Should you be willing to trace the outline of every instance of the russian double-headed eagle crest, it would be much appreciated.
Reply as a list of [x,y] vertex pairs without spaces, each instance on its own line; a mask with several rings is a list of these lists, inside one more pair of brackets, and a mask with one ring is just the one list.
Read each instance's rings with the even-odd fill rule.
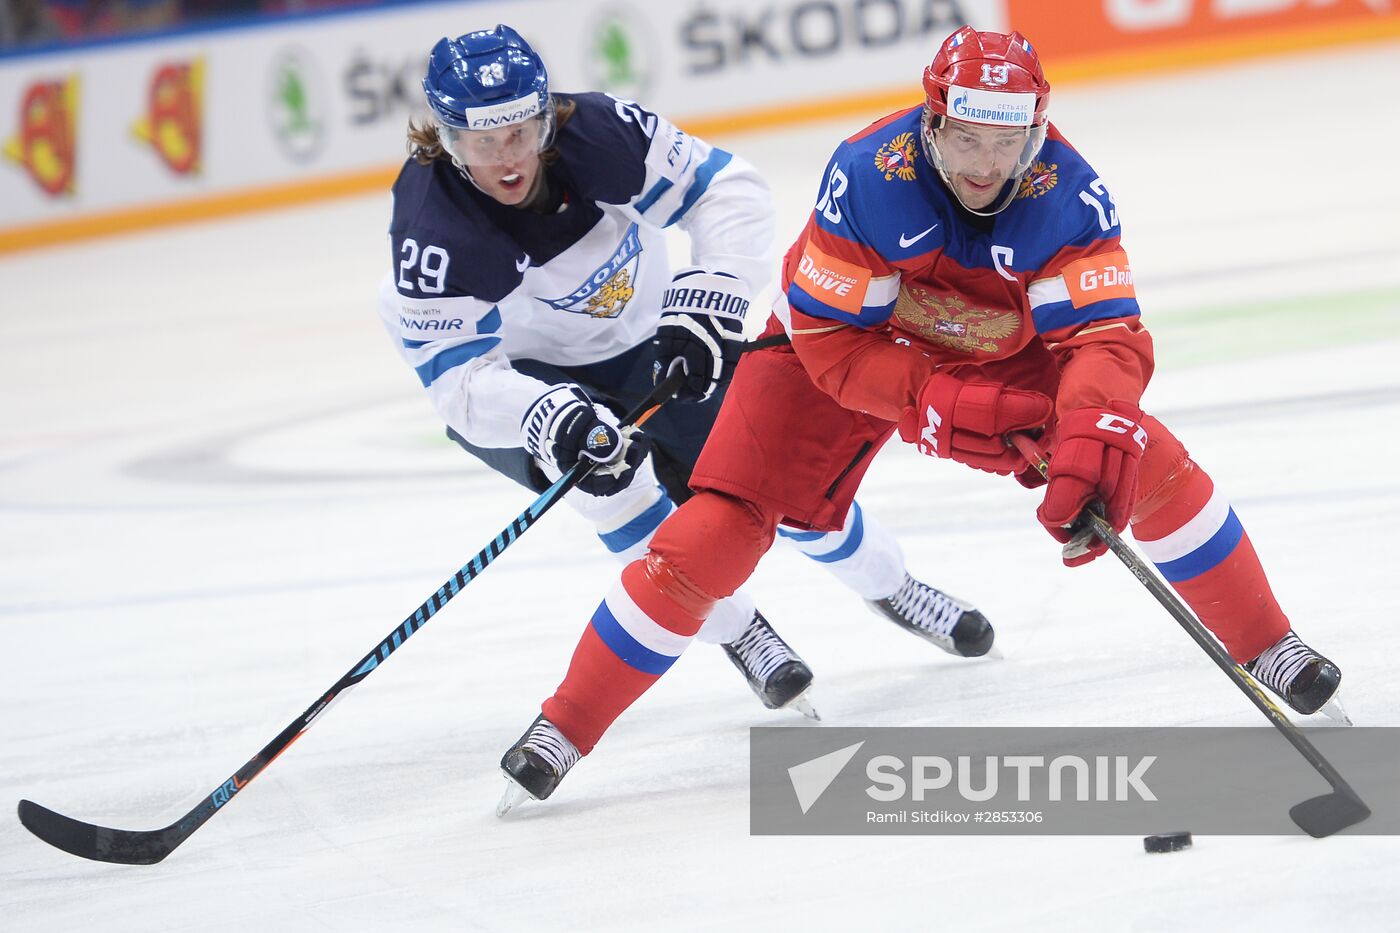
[[877,170],[883,173],[884,180],[889,181],[896,177],[905,181],[912,181],[915,177],[914,163],[916,158],[916,150],[912,133],[906,132],[880,147],[874,157],[874,163]]
[[918,285],[904,284],[900,289],[894,311],[894,324],[935,345],[966,354],[998,352],[1006,341],[1016,335],[1022,323],[1018,312],[969,307],[964,299],[954,296],[942,296]]
[[1017,195],[1017,199],[1028,197],[1032,199],[1037,199],[1046,194],[1058,184],[1057,163],[1047,163],[1037,160],[1032,165],[1030,169],[1022,179]]

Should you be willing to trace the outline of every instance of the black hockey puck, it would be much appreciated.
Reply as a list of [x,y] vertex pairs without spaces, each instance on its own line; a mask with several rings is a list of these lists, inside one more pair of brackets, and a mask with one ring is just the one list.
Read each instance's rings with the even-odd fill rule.
[[1192,846],[1192,837],[1190,832],[1172,832],[1145,836],[1143,842],[1145,851],[1149,853],[1166,853],[1178,851]]

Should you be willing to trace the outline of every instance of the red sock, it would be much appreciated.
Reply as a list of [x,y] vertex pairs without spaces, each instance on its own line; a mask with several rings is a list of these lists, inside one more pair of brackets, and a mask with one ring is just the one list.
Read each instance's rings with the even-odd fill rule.
[[565,680],[541,708],[544,714],[584,755],[591,751],[607,728],[669,668],[689,644],[718,599],[731,595],[746,580],[773,539],[778,517],[750,503],[714,492],[701,491],[675,511],[656,532],[647,555],[625,567],[620,581],[595,612],[576,649]]
[[663,594],[647,571],[647,558],[641,558],[626,566],[621,579],[596,610],[575,651],[564,681],[542,706],[542,713],[584,754],[588,754],[613,721],[659,679],[689,644],[709,610],[683,607]]
[[1132,531],[1142,550],[1237,662],[1248,662],[1288,632],[1291,626],[1271,591],[1265,572],[1243,527],[1225,497],[1217,493],[1209,476],[1189,459],[1165,486],[1165,499],[1154,493],[1153,498],[1161,503],[1150,514],[1133,522]]

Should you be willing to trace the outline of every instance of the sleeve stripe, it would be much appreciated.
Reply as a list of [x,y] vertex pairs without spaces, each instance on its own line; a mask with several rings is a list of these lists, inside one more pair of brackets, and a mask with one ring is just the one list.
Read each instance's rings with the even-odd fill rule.
[[1044,305],[1055,303],[1070,302],[1070,296],[1062,275],[1053,278],[1040,280],[1032,283],[1027,291],[1032,310],[1035,311]]
[[843,329],[847,325],[843,323],[838,323],[830,326],[817,328],[799,328],[793,327],[791,331],[792,335],[803,335],[827,333]]
[[900,274],[873,277],[867,287],[864,299],[862,303],[864,307],[888,307],[898,299],[901,278]]
[[722,149],[714,148],[704,162],[696,170],[694,178],[686,192],[680,206],[662,226],[668,227],[680,220],[706,191],[714,176],[732,160],[732,154]]
[[1046,334],[1063,328],[1116,318],[1136,317],[1140,315],[1140,309],[1135,299],[1111,299],[1076,309],[1069,300],[1045,304],[1033,310],[1033,320],[1037,333]]
[[668,191],[673,187],[673,182],[667,178],[660,178],[652,187],[635,205],[635,209],[640,213],[644,213],[648,210]]
[[[898,297],[901,277],[896,274],[871,279],[862,298],[860,309],[854,314],[841,308],[828,304],[802,287],[800,280],[794,279],[787,295],[792,306],[812,317],[829,319],[865,327],[870,327],[882,323],[890,317]],[[797,300],[793,300],[795,295],[800,296]]]
[[500,343],[501,337],[485,337],[450,347],[415,368],[424,387],[428,387],[440,376],[449,370],[462,365],[489,352]]
[[[1074,332],[1073,337],[1081,337],[1116,329],[1131,330],[1126,322],[1120,320],[1112,323],[1079,329]],[[1045,341],[1045,347],[1052,350],[1065,341]]]
[[888,319],[893,309],[894,301],[882,306],[863,306],[857,315],[831,306],[810,295],[794,282],[787,292],[788,301],[793,308],[811,317],[822,318],[869,328],[882,323]]

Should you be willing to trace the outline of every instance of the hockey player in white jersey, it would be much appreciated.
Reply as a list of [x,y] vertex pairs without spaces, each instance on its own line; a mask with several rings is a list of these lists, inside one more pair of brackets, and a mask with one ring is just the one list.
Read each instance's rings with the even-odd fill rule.
[[[599,93],[550,94],[544,63],[513,29],[501,26],[436,43],[423,84],[433,121],[409,124],[410,155],[395,184],[392,224],[393,271],[381,290],[380,315],[404,359],[416,372],[453,440],[497,471],[538,492],[584,456],[603,463],[566,500],[595,526],[604,545],[624,563],[644,554],[652,533],[689,493],[689,474],[711,427],[740,352],[745,313],[772,276],[773,205],[766,183],[745,160],[694,137],[635,103]],[[897,542],[855,503],[841,531],[787,537],[888,618],[956,655],[979,656],[990,650],[994,634],[982,613],[907,575]],[[717,604],[698,637],[723,647],[767,707],[800,706],[812,673],[741,592]],[[686,373],[677,401],[664,405],[641,431],[619,430],[616,412],[633,406],[676,368]],[[642,663],[675,655],[619,618],[608,634],[610,648]],[[662,229],[676,225],[690,236],[691,264],[672,273]]]

